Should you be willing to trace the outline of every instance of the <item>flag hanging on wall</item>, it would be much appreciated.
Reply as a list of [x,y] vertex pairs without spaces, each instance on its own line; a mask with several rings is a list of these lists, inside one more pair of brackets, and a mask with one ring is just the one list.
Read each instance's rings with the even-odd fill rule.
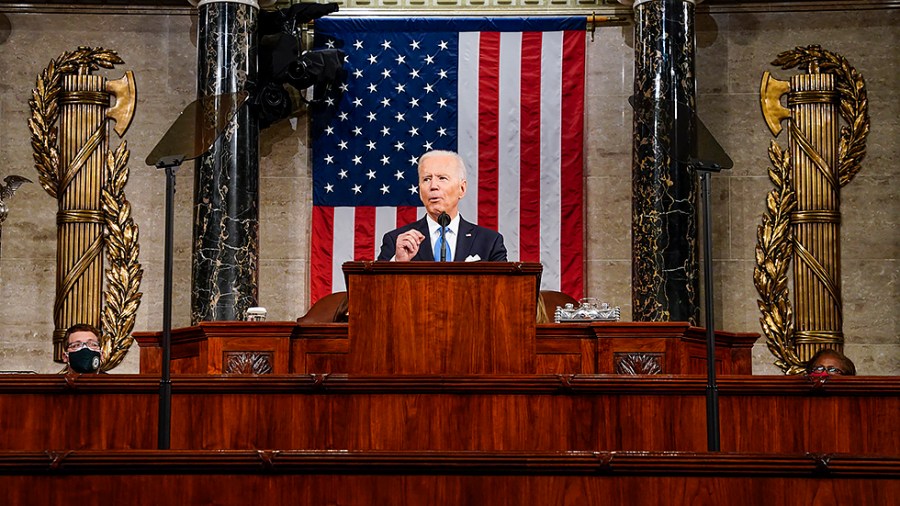
[[344,287],[343,262],[375,260],[384,233],[421,217],[425,213],[418,195],[417,157],[433,149],[457,151],[468,168],[468,190],[460,205],[460,214],[467,220],[502,232],[510,261],[542,262],[542,289],[559,290],[579,298],[583,295],[584,247],[583,143],[586,18],[434,18],[370,19],[326,17],[316,20],[315,48],[339,48],[346,53],[347,82],[312,107],[313,208],[311,238],[311,302]]

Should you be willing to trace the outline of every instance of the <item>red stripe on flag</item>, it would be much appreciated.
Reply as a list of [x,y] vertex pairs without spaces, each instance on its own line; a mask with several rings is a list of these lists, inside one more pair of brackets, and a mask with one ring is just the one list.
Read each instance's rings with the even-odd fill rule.
[[539,32],[524,32],[522,38],[521,85],[520,108],[521,113],[520,146],[520,172],[519,261],[540,262],[540,215],[541,196],[540,192],[541,132],[541,55],[543,34]]
[[479,71],[478,136],[478,224],[494,230],[498,229],[498,201],[499,171],[498,167],[499,151],[499,94],[500,32],[485,32],[480,35]]
[[374,243],[375,239],[375,207],[369,206],[356,206],[354,212],[355,216],[354,231],[354,253],[353,258],[357,261],[369,261],[373,260]]
[[418,220],[419,216],[418,217],[419,210],[424,208],[417,207],[407,206],[401,206],[397,208],[396,217],[397,215],[396,226],[399,227]]
[[332,261],[334,221],[334,207],[313,206],[311,235],[315,240],[310,241],[311,246],[310,259],[311,278],[310,287],[310,303],[313,304],[321,298],[332,293]]
[[562,133],[561,146],[562,150],[561,185],[562,196],[561,265],[561,290],[577,298],[582,297],[584,292],[584,208],[583,202],[584,182],[583,166],[584,162],[583,128],[584,116],[584,85],[585,37],[583,32],[568,31],[564,33],[563,48],[563,60]]

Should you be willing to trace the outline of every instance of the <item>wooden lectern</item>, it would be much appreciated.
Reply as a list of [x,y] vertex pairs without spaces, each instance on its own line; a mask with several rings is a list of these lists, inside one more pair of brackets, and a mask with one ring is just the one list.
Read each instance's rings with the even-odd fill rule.
[[356,374],[525,374],[535,372],[535,318],[542,265],[536,263],[477,262],[348,262],[343,265],[349,296],[349,370]]

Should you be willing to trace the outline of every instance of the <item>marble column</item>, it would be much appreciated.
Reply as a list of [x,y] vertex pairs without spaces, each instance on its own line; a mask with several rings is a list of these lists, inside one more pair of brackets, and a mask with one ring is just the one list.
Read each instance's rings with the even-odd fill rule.
[[696,172],[687,165],[696,128],[695,81],[694,65],[695,51],[694,28],[695,2],[691,0],[636,0],[634,4],[635,37],[633,146],[632,259],[632,288],[633,320],[638,321],[688,321],[697,325],[699,316],[698,219],[699,192]]
[[[243,319],[248,307],[257,306],[258,290],[259,145],[258,120],[249,107],[243,106],[210,151],[195,161],[192,269],[192,323]],[[242,91],[257,78],[257,44],[256,29],[259,7],[257,0],[200,0],[198,4],[198,98]]]

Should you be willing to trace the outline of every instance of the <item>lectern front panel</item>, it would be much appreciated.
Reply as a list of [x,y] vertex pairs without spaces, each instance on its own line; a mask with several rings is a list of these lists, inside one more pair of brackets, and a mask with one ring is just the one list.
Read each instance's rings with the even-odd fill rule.
[[350,372],[378,374],[509,374],[535,373],[535,330],[540,264],[492,263],[444,263],[418,262],[405,264],[378,262],[345,264],[349,296]]

